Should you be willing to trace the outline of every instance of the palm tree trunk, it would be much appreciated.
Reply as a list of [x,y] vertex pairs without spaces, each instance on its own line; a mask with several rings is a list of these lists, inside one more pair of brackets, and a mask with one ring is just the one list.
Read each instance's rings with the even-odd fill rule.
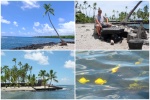
[[51,85],[52,80],[51,78],[50,85]]
[[49,13],[48,14],[49,20],[51,24],[58,36],[62,43],[62,45],[67,45],[67,44],[59,35],[57,31],[52,23],[52,21],[51,21]]
[[127,22],[130,17],[134,11],[139,5],[142,1],[139,1],[137,4],[131,11],[125,18],[122,22],[124,23]]

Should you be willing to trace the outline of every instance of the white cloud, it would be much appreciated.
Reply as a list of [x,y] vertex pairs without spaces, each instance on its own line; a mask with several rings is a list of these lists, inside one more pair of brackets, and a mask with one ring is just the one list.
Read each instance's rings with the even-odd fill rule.
[[70,54],[70,56],[74,57],[74,51],[71,51]]
[[74,34],[74,30],[75,26],[74,27],[75,23],[76,22],[70,21],[71,22],[63,23],[59,24],[60,29],[59,27],[58,32],[62,35],[73,35]]
[[26,0],[24,1],[23,2],[23,6],[21,6],[21,10],[22,8],[23,10],[26,9],[39,8],[40,6],[36,1]]
[[39,28],[37,28],[33,26],[34,31],[38,33],[42,33],[46,34],[53,33],[54,29],[52,28],[46,23],[47,24],[43,24],[41,25],[41,29]]
[[58,18],[59,22],[64,22],[66,20],[63,18],[59,18],[59,20]]
[[65,68],[69,68],[74,69],[75,64],[74,61],[69,60],[67,61],[66,61],[64,66]]
[[1,5],[8,5],[9,3],[9,2],[5,0],[6,1],[2,0],[1,0],[0,4],[1,2]]
[[[71,21],[70,22],[58,24],[60,26],[57,28],[56,29],[60,35],[73,35],[74,33],[74,23],[75,22]],[[40,27],[37,28],[34,23],[33,29],[37,34],[38,32],[41,36],[44,35],[57,35],[53,28],[48,25],[50,24],[45,23],[47,24],[40,24]]]
[[5,56],[5,54],[2,50],[1,52],[1,56]]
[[15,21],[12,23],[17,27],[18,27],[18,23]]
[[48,60],[48,56],[46,56],[45,57],[44,52],[36,51],[26,51],[26,54],[24,56],[25,59],[29,59],[35,61],[37,61],[39,64],[44,65],[48,65],[49,64]]
[[5,19],[3,19],[2,15],[1,18],[1,23],[10,24],[11,22]]
[[34,26],[39,26],[41,24],[38,22],[34,22]]
[[22,29],[22,30],[26,30],[23,26]]

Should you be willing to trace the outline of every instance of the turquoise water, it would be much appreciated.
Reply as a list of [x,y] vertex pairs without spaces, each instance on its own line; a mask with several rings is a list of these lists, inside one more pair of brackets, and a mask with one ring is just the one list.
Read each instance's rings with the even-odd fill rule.
[[64,87],[63,88],[62,90],[48,91],[39,91],[35,92],[27,91],[11,92],[1,92],[1,98],[4,99],[74,99],[74,86],[72,85],[64,85],[60,87]]
[[[53,42],[57,43],[60,42],[60,39],[56,38],[42,38],[28,37],[19,37],[7,36],[3,36],[1,39],[1,48],[4,49],[10,49],[18,47],[22,47],[27,46],[33,44],[37,44],[46,43]],[[66,41],[75,41],[72,39],[63,39]]]
[[[79,99],[148,99],[149,97],[149,52],[147,51],[86,51],[84,52],[77,52],[76,63],[76,98]],[[97,79],[100,78],[107,81],[108,82],[102,85],[95,84],[95,80]],[[82,84],[78,81],[83,77],[91,81],[84,84]],[[111,70],[120,63],[120,67],[116,73],[112,73]],[[141,63],[134,64],[136,63],[134,62],[140,62],[138,61],[139,59]]]

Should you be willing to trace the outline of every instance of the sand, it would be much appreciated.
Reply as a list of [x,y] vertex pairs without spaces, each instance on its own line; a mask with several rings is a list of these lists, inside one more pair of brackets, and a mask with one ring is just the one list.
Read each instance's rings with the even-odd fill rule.
[[[35,86],[33,89],[32,87],[20,87],[20,88],[16,87],[14,88],[14,87],[7,87],[7,88],[6,87],[1,87],[1,91],[35,91],[35,89],[41,89],[41,88],[50,88],[52,89],[56,87],[48,87],[47,85],[46,87],[43,86]],[[34,88],[35,88],[35,89]]]
[[12,87],[6,87],[8,88],[4,87],[1,87],[1,91],[29,91],[36,90],[31,87],[19,87],[21,88],[15,87],[16,88]]
[[[94,24],[76,24],[76,50],[129,50],[128,43],[127,44],[127,40],[125,37],[121,43],[116,43],[113,45],[110,44],[110,43],[103,41],[102,41],[93,35],[94,29]],[[142,50],[149,50],[149,45],[143,45]]]
[[75,44],[73,43],[67,43],[67,46],[58,46],[61,44],[52,45],[54,46],[44,46],[43,49],[46,50],[74,50]]

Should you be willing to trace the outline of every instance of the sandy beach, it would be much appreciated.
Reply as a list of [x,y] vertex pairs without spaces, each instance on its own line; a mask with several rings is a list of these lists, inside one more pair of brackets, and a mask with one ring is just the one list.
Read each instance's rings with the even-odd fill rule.
[[60,46],[60,44],[58,44],[50,46],[44,46],[43,49],[46,50],[74,50],[75,45],[73,44],[75,43],[67,43],[67,46]]
[[8,88],[4,87],[1,87],[1,91],[31,91],[36,90],[31,87],[19,87],[21,88],[15,87],[16,88],[12,87],[6,87]]
[[[102,41],[94,36],[93,31],[94,33],[94,24],[76,24],[76,49],[79,50],[127,50],[129,49],[128,45],[127,40],[126,38],[123,39],[121,43],[120,42],[116,43],[113,45],[110,44],[110,43],[103,41]],[[149,45],[143,45],[142,50],[147,50],[149,49]]]
[[1,87],[1,91],[36,91],[36,89],[43,89],[41,88],[46,89],[53,89],[57,88],[52,86],[52,87],[45,86],[47,87],[41,86],[35,86],[34,88],[30,87],[19,87],[21,88],[15,87],[6,87],[8,88],[4,87]]

